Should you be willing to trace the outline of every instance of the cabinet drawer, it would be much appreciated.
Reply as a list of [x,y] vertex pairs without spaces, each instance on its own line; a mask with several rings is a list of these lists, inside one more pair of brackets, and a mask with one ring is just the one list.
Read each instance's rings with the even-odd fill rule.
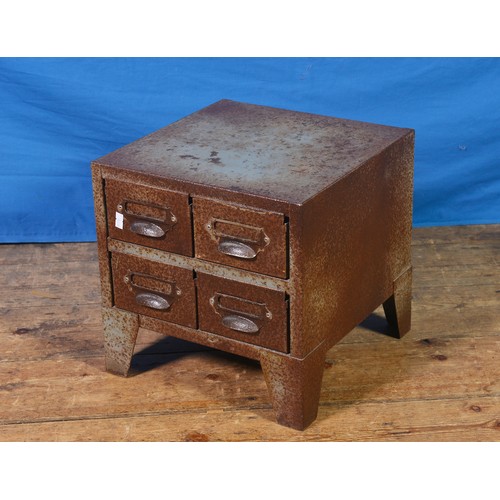
[[234,281],[206,274],[198,273],[198,305],[199,329],[252,344],[283,352],[288,352],[288,306],[285,293],[278,291]]
[[193,199],[194,213],[195,253],[198,258],[286,279],[287,271],[286,225],[284,215],[276,212],[262,211],[202,198]]
[[114,296],[115,305],[119,308],[189,327],[196,328],[196,296],[192,270],[149,261],[139,258],[117,253],[112,253],[112,265]]
[[192,256],[191,217],[188,194],[154,188],[142,185],[135,185],[111,179],[106,179],[105,184],[108,228],[109,236],[116,239],[185,255]]

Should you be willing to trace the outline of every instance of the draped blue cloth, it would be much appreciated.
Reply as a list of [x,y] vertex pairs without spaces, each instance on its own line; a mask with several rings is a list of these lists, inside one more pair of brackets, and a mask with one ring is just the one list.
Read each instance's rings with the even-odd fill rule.
[[416,129],[414,226],[500,222],[500,59],[474,58],[177,58],[2,58],[0,65],[0,242],[95,241],[95,229],[90,174],[90,161],[222,98]]

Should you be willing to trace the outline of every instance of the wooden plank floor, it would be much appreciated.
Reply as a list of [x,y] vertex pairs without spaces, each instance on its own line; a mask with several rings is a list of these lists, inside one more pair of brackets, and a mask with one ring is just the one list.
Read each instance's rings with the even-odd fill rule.
[[318,420],[303,433],[275,424],[259,363],[140,329],[131,377],[124,379],[104,372],[98,269],[95,244],[0,245],[0,441],[282,441],[500,441],[500,225],[415,228],[413,246],[414,280],[412,331],[400,341],[382,334],[387,329],[381,308],[329,351],[325,368]]

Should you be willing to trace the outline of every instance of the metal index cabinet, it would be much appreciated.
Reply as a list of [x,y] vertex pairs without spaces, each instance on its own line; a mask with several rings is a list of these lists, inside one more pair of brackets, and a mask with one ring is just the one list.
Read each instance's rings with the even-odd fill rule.
[[222,100],[92,162],[92,170],[102,291],[106,370],[126,376],[130,365],[139,326],[260,361],[278,423],[303,430],[316,418],[326,352],[381,304],[397,336],[410,330],[411,292],[411,235],[414,131],[404,129]]

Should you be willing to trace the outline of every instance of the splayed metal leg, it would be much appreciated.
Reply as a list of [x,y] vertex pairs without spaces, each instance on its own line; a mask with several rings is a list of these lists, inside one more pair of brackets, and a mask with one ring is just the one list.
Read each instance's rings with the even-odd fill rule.
[[316,419],[326,355],[326,349],[323,344],[317,348],[304,359],[298,359],[276,353],[262,352],[260,360],[266,382],[278,423],[300,430],[304,429]]
[[104,338],[105,351],[106,371],[125,376],[127,376],[130,367],[139,327],[139,315],[115,308],[109,308],[103,307],[103,314]]
[[393,334],[398,338],[402,338],[405,334],[409,332],[411,328],[411,311],[412,269],[410,268],[394,281],[394,291],[393,295],[383,303],[384,312]]

